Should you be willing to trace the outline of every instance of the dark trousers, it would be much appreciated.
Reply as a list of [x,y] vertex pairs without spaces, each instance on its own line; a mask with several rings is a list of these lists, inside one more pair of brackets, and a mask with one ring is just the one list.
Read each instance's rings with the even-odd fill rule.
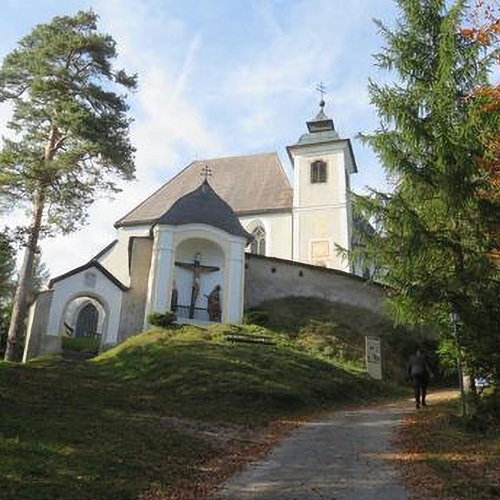
[[426,396],[428,380],[428,375],[414,375],[413,378],[414,386],[415,400],[417,405],[420,405],[420,401],[424,405]]

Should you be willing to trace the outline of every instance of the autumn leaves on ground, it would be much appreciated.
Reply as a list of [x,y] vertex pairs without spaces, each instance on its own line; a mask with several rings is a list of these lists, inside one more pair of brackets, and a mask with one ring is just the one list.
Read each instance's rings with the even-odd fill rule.
[[464,500],[486,500],[500,498],[500,425],[492,421],[484,422],[480,414],[465,423],[461,421],[459,396],[457,391],[443,391],[432,395],[429,399],[430,405],[425,409],[411,414],[399,432],[396,442],[399,452],[393,458],[401,467],[406,485],[411,489],[414,499]]

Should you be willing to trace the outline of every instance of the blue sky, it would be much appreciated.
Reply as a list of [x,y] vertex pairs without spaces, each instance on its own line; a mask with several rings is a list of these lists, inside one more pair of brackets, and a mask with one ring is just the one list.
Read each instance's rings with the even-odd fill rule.
[[[113,222],[127,212],[176,172],[195,159],[270,151],[277,151],[288,167],[285,146],[294,143],[305,130],[305,121],[317,111],[318,95],[313,89],[320,80],[328,87],[327,113],[332,117],[341,136],[354,138],[357,133],[372,130],[377,126],[377,118],[369,103],[367,92],[367,78],[384,78],[373,65],[372,55],[378,51],[381,41],[371,18],[379,18],[390,23],[395,17],[394,0],[143,0],[24,0],[2,0],[0,8],[0,58],[12,50],[18,40],[36,24],[49,21],[54,15],[69,14],[79,9],[93,8],[101,17],[101,29],[112,34],[118,43],[119,65],[139,74],[139,89],[131,99],[133,117],[132,139],[137,149],[136,162],[137,181],[127,186],[114,200],[100,199],[91,210],[88,225],[73,235],[43,241],[43,258],[55,275],[85,262],[114,238]],[[384,174],[374,155],[357,141],[353,142],[360,172],[353,177],[353,187],[359,191],[366,185],[379,187],[384,185]],[[0,135],[9,112],[8,108],[0,107]]]

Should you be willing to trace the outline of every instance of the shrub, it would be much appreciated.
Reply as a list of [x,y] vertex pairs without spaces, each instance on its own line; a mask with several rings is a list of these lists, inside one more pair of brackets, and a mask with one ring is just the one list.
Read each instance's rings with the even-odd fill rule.
[[244,318],[244,324],[251,324],[261,326],[269,326],[270,319],[268,311],[258,310],[250,310],[245,313]]
[[298,336],[296,340],[297,344],[303,348],[330,358],[347,361],[361,361],[363,358],[363,350],[352,342],[348,342],[339,335],[337,330],[343,330],[334,323],[330,322],[323,322],[311,320],[308,325],[300,329]]
[[152,313],[148,315],[148,321],[151,325],[156,326],[162,328],[167,328],[173,325],[176,320],[176,315],[172,312],[168,311],[164,313],[157,313],[159,312]]
[[96,337],[72,337],[62,336],[62,347],[67,350],[85,353],[93,354],[97,354],[99,350],[100,346],[100,339]]

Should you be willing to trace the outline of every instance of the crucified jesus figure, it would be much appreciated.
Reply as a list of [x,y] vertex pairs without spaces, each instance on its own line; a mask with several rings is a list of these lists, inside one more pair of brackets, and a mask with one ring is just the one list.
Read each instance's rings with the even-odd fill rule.
[[197,253],[194,259],[194,262],[192,263],[175,262],[175,265],[191,271],[193,274],[193,282],[192,286],[190,306],[189,311],[189,319],[193,319],[194,317],[196,302],[199,295],[200,290],[201,286],[201,275],[204,274],[218,271],[221,268],[213,266],[205,266],[201,264],[201,254]]

